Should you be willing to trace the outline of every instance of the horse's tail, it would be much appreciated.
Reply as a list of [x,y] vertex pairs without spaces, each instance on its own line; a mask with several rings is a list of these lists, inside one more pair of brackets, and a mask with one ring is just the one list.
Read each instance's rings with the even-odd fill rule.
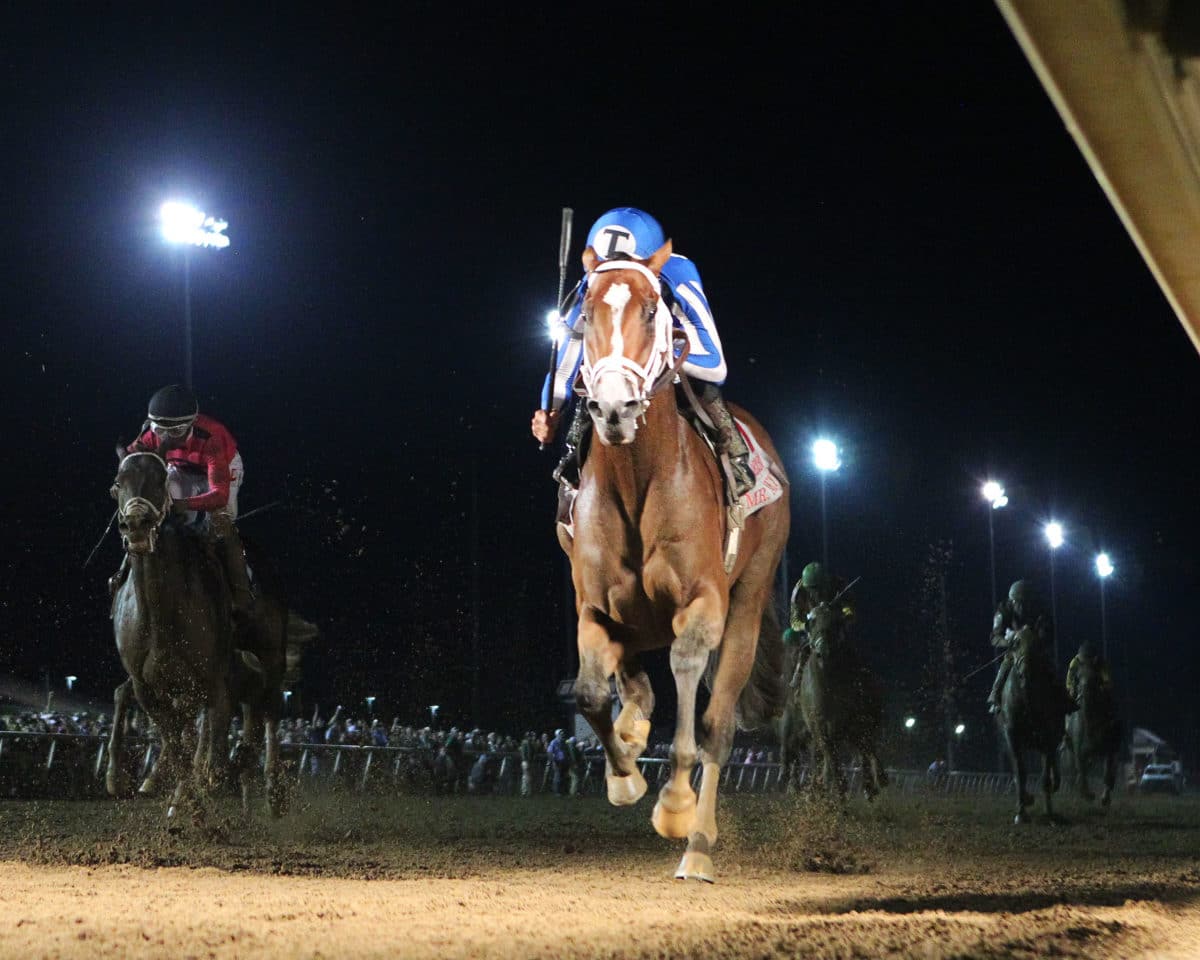
[[305,646],[319,636],[319,627],[305,620],[293,611],[288,611],[286,638],[286,654],[284,680],[284,685],[289,686],[299,682],[301,675],[301,661]]
[[736,720],[742,730],[755,730],[770,724],[783,713],[786,689],[783,676],[784,650],[781,631],[776,611],[775,599],[772,595],[764,607],[760,623],[759,635],[751,674],[740,695],[736,710]]

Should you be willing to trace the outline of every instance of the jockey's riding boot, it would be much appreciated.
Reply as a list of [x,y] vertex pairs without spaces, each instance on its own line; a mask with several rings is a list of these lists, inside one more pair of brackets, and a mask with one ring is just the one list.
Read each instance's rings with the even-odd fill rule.
[[1011,669],[1011,662],[1007,656],[1002,661],[992,688],[987,701],[990,713],[995,714],[999,712],[999,700],[1004,683]]
[[231,591],[232,611],[235,621],[244,619],[253,601],[246,565],[243,546],[235,522],[226,514],[210,514],[209,521],[219,555],[224,567]]
[[117,572],[108,579],[108,587],[110,598],[114,598],[117,591],[124,582],[128,575],[130,568],[130,563],[128,554],[124,554],[122,558],[121,564]]
[[587,413],[582,402],[577,402],[574,407],[573,416],[565,438],[565,452],[551,475],[555,481],[577,491],[580,480],[582,457],[582,445],[592,418]]
[[734,499],[739,499],[753,488],[756,481],[749,464],[750,452],[741,433],[737,428],[718,388],[710,383],[705,383],[698,397],[706,413],[716,429],[715,446],[718,456],[728,455],[735,482]]

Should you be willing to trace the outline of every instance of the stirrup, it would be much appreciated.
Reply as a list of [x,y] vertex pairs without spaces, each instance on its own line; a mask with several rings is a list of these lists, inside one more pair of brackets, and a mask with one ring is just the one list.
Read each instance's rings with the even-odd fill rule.
[[757,482],[757,478],[750,467],[748,461],[748,455],[729,458],[735,482],[735,499],[739,499],[752,490]]

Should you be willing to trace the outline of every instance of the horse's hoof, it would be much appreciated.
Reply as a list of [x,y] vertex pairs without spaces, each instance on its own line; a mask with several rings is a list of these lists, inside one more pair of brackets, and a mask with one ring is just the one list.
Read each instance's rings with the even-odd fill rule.
[[630,806],[636,804],[645,794],[647,790],[647,784],[640,771],[636,770],[625,776],[606,775],[607,794],[610,804],[617,806]]
[[652,815],[652,823],[657,833],[661,836],[668,839],[683,839],[688,837],[692,830],[695,823],[696,801],[693,793],[690,804],[679,810],[670,810],[665,807],[661,795],[654,808]]
[[152,775],[146,778],[139,787],[137,792],[143,796],[152,797],[157,795],[159,791],[159,787],[157,779]]
[[710,855],[695,851],[686,851],[683,856],[675,873],[675,879],[688,880],[699,880],[710,884],[715,882],[715,873]]
[[1014,825],[1020,825],[1028,822],[1028,816],[1023,812],[1018,812],[1014,817]]

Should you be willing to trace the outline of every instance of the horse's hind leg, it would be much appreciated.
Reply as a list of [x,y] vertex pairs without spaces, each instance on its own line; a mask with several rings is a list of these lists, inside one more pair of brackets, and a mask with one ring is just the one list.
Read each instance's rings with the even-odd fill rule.
[[[614,805],[624,806],[636,803],[646,792],[646,783],[636,763],[647,742],[650,725],[648,716],[636,701],[626,701],[615,725],[611,716],[611,698],[609,679],[621,666],[623,647],[611,639],[607,628],[597,620],[595,612],[585,607],[580,616],[578,638],[580,665],[576,683],[577,705],[602,743],[606,754],[606,780],[608,799]],[[640,674],[625,678],[630,691],[637,691]]]

